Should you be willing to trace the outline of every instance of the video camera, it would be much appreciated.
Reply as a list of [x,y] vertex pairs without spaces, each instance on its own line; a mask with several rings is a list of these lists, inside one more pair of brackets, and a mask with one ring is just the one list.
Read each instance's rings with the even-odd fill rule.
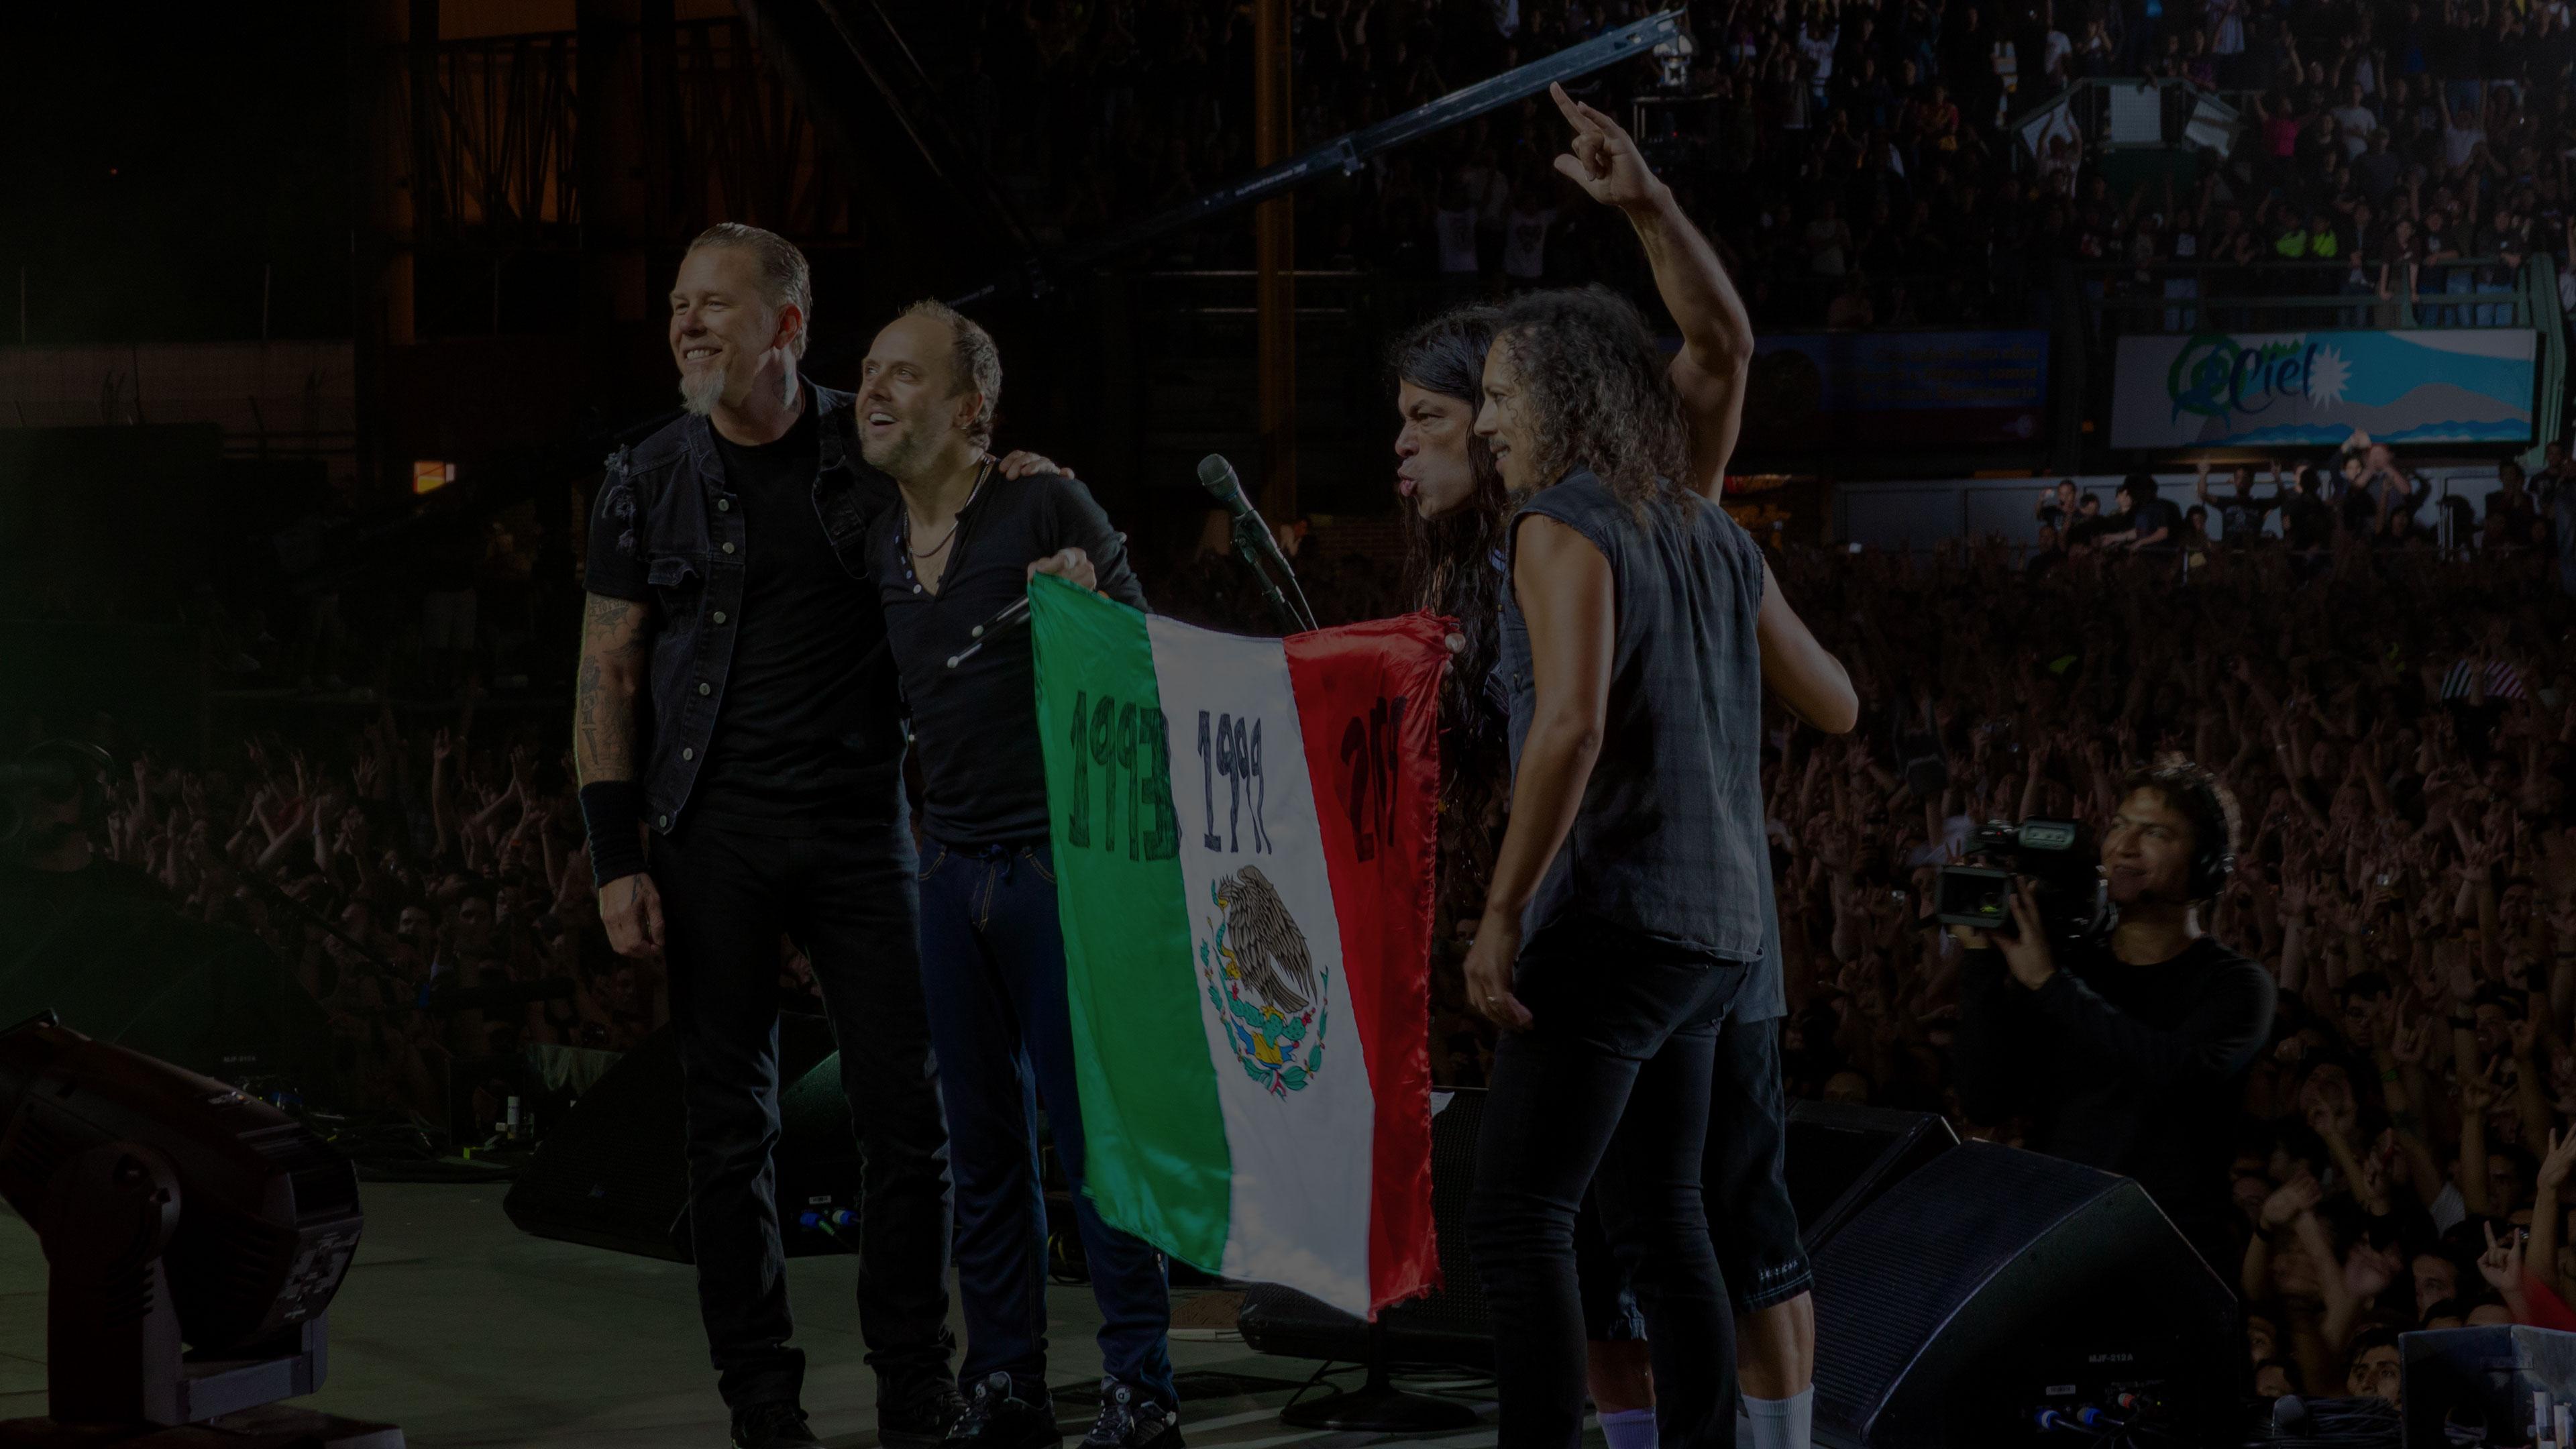
[[2030,879],[2045,932],[2053,941],[2078,942],[2092,935],[2104,924],[2108,899],[2098,868],[2098,851],[2079,823],[2035,818],[2017,824],[1996,820],[1977,828],[1964,849],[1969,862],[1941,868],[1937,884],[1936,917],[1941,923],[1963,925],[2011,939],[2019,934],[2010,906],[2016,877]]

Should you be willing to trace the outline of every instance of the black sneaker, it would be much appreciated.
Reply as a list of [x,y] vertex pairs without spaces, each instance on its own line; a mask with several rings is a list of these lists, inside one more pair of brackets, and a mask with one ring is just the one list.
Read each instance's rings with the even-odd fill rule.
[[793,1401],[774,1401],[751,1405],[735,1414],[731,1436],[734,1449],[824,1449],[823,1444],[811,1433],[805,1412]]
[[1104,1377],[1101,1386],[1101,1407],[1094,1425],[1083,1441],[1084,1449],[1182,1449],[1183,1440],[1174,1411],[1113,1378]]
[[964,1408],[945,1435],[944,1444],[959,1449],[1049,1449],[1062,1443],[1062,1432],[1056,1424],[1051,1401],[1032,1402],[1018,1394],[1007,1372],[995,1372],[966,1392]]
[[965,1402],[952,1379],[944,1373],[920,1375],[897,1383],[880,1379],[878,1401],[879,1442],[888,1449],[930,1449],[939,1444],[964,1411]]

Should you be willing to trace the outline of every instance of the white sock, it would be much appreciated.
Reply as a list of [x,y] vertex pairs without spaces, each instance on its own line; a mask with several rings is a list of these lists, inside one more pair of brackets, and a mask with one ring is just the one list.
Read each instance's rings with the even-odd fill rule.
[[1609,1449],[1656,1449],[1658,1438],[1655,1411],[1651,1408],[1600,1413],[1599,1419]]
[[1744,1396],[1742,1401],[1751,1426],[1754,1449],[1811,1449],[1813,1385],[1788,1399],[1773,1400]]

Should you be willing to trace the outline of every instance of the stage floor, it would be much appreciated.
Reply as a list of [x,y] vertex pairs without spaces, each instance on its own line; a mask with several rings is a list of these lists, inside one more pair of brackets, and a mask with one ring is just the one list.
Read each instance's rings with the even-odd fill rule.
[[[559,1446],[563,1449],[721,1449],[728,1431],[700,1335],[691,1268],[530,1237],[509,1225],[497,1186],[366,1184],[367,1231],[356,1263],[331,1309],[331,1370],[326,1388],[300,1404],[402,1426],[413,1449],[471,1446]],[[1350,1448],[1420,1441],[1466,1449],[1494,1442],[1490,1385],[1460,1395],[1480,1410],[1481,1428],[1428,1440],[1290,1430],[1276,1413],[1317,1365],[1255,1354],[1238,1342],[1174,1342],[1186,1395],[1182,1422],[1191,1446]],[[873,1377],[864,1367],[853,1299],[855,1259],[807,1257],[790,1261],[791,1294],[809,1366],[804,1401],[818,1434],[837,1449],[874,1446]],[[0,1420],[44,1413],[45,1265],[32,1232],[0,1210]],[[1096,1311],[1083,1287],[1050,1289],[1053,1381],[1060,1389],[1097,1383]],[[1091,1404],[1063,1402],[1069,1449],[1089,1426]]]

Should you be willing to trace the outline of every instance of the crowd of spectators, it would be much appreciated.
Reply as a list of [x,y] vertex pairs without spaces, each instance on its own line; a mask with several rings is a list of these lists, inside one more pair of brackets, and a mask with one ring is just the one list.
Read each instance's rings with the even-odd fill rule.
[[[1696,0],[1687,8],[1694,51],[1675,79],[1645,59],[1586,80],[1595,103],[1640,128],[1660,166],[1734,263],[1760,326],[1906,326],[2028,321],[2055,260],[2132,265],[2294,261],[2325,267],[2302,290],[2389,298],[2493,289],[2535,251],[2566,257],[2571,222],[2565,161],[2576,137],[2568,80],[2576,39],[2564,0],[2320,0],[2295,5],[2218,0]],[[952,81],[962,128],[1044,246],[1176,205],[1252,168],[1250,6],[1194,0],[1026,1],[925,16],[942,53],[965,57]],[[1552,111],[1533,100],[1496,112],[1298,196],[1301,264],[1357,266],[1437,280],[1449,294],[1610,277],[1628,268],[1626,236],[1572,200],[1548,165],[1563,139]],[[1650,13],[1641,0],[1303,0],[1291,9],[1295,136],[1312,145]],[[2168,79],[2220,97],[2240,114],[2232,150],[2198,147],[2115,183],[2071,124],[2020,137],[2007,128],[2081,79]],[[1249,232],[1232,224],[1173,241],[1174,260],[1248,266]]]
[[[61,864],[90,866],[88,884],[173,909],[196,922],[254,933],[327,1013],[351,1105],[414,1110],[435,1127],[489,1122],[511,1070],[495,1066],[539,1046],[622,1052],[639,1042],[668,1008],[658,968],[616,957],[599,923],[568,754],[568,708],[498,708],[475,677],[491,654],[455,659],[443,685],[428,680],[441,661],[423,650],[419,669],[346,635],[301,641],[268,633],[260,616],[213,611],[204,622],[216,655],[246,655],[235,678],[295,677],[339,687],[342,666],[374,699],[371,719],[326,695],[272,708],[279,726],[220,743],[210,759],[184,761],[142,750],[111,720],[78,732],[133,762],[112,784],[89,849]],[[1169,611],[1210,626],[1259,631],[1275,626],[1234,560],[1208,555],[1158,580]],[[1391,575],[1353,554],[1304,553],[1303,577],[1328,625],[1401,612]],[[437,992],[539,987],[552,982],[556,996],[501,1009],[430,1010]],[[821,1009],[809,967],[791,941],[779,944],[784,998]],[[417,697],[453,690],[464,696],[454,713],[424,713]],[[9,726],[19,748],[43,736],[42,726],[22,719]],[[465,1104],[488,1078],[492,1101]],[[463,1098],[451,1086],[461,1066],[470,1080]],[[401,638],[400,620],[387,618],[385,639]]]
[[[506,1085],[519,1069],[493,1066],[547,1046],[623,1051],[642,1038],[664,1010],[659,980],[608,951],[592,902],[590,874],[558,729],[479,729],[471,698],[455,723],[405,732],[390,705],[358,728],[334,728],[318,715],[285,732],[262,732],[185,765],[145,751],[111,784],[91,850],[56,865],[84,865],[61,888],[123,891],[142,910],[158,904],[207,925],[253,933],[326,1012],[346,1098],[329,1105],[408,1109],[443,1133],[487,1077]],[[470,1010],[433,1009],[435,992],[535,987],[552,982],[554,998]],[[796,981],[802,962],[782,953],[782,981]],[[497,1096],[464,1121],[494,1121]],[[462,1065],[465,1096],[453,1095]]]
[[2356,444],[2313,466],[2236,464],[2217,471],[2201,463],[2187,503],[2167,495],[2167,485],[2149,473],[2124,478],[2106,503],[2102,492],[2066,479],[2041,491],[2033,512],[2038,540],[2022,566],[2041,573],[2089,553],[2140,553],[2202,567],[2217,550],[2280,545],[2303,574],[2323,568],[2339,538],[2391,549],[2420,546],[2499,557],[2521,556],[2546,565],[2565,563],[2576,523],[2576,475],[2563,444],[2548,445],[2543,468],[2532,474],[2510,459],[2496,466],[2496,486],[2480,499],[2439,486],[2422,471],[2405,468],[2386,444]]

